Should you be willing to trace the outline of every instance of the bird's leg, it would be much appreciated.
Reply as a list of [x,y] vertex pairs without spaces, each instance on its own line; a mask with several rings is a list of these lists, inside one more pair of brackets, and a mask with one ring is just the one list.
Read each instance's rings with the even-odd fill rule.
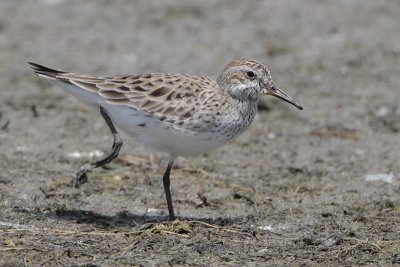
[[175,158],[171,157],[166,170],[163,177],[163,184],[166,196],[169,214],[169,220],[171,221],[175,220],[175,217],[173,207],[171,194],[170,187],[170,174],[172,167],[174,163],[174,159]]
[[78,188],[79,186],[87,181],[87,173],[93,169],[104,165],[110,162],[117,157],[122,146],[123,142],[113,124],[106,110],[102,107],[100,107],[100,113],[106,122],[114,138],[111,152],[103,158],[92,163],[86,164],[80,167],[79,171],[76,173],[72,182],[74,187]]
[[105,165],[106,164],[110,162],[117,157],[122,146],[123,142],[113,124],[106,110],[102,107],[100,107],[100,112],[107,124],[114,138],[111,152],[102,159],[99,160],[92,164],[93,166],[94,164],[94,168]]

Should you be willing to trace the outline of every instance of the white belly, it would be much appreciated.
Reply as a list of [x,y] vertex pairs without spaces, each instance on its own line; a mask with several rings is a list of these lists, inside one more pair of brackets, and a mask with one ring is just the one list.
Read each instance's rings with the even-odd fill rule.
[[165,152],[177,156],[186,156],[200,154],[217,148],[225,144],[227,140],[226,141],[211,133],[199,133],[171,127],[166,123],[159,120],[159,119],[144,115],[143,113],[139,112],[132,108],[120,106],[112,105],[105,103],[102,106],[108,111],[110,117],[117,127],[123,130],[135,139],[134,140],[152,149]]

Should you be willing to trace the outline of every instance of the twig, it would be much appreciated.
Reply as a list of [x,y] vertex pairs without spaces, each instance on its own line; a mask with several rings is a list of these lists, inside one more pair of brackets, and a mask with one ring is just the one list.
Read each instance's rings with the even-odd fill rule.
[[5,125],[1,126],[1,130],[6,130],[8,127],[10,123],[10,119],[6,119],[8,120],[3,124]]
[[227,232],[238,234],[245,235],[250,237],[254,237],[250,234],[246,233],[230,229],[221,227],[217,225],[210,224],[205,222],[194,220],[193,221],[189,221],[189,223],[194,223],[201,224],[208,227],[220,230]]
[[51,257],[47,259],[38,264],[38,266],[42,266],[48,262],[54,260],[54,257]]
[[4,251],[19,250],[31,250],[31,249],[23,247],[14,247],[10,248],[0,248],[0,251]]

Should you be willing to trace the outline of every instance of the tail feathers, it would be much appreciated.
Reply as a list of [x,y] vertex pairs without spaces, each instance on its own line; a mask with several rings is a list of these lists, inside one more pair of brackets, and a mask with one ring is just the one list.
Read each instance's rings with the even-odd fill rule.
[[36,74],[42,77],[65,82],[70,83],[69,80],[59,76],[67,72],[52,69],[39,64],[31,62],[27,62]]

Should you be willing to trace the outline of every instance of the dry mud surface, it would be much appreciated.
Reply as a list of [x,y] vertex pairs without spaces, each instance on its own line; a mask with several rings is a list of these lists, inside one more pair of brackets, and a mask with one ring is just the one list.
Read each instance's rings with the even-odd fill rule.
[[[376,0],[308,1],[126,1],[0,0],[0,266],[269,266],[336,266],[340,265],[393,266],[400,264],[400,29],[400,2]],[[232,58],[255,57],[270,66],[275,82],[305,107],[303,112],[268,96],[251,129],[231,144],[209,154],[179,160],[172,173],[172,194],[179,221],[167,222],[166,205],[161,178],[168,155],[150,151],[123,135],[125,143],[120,157],[109,165],[109,169],[99,169],[89,174],[89,182],[78,189],[70,187],[71,178],[77,167],[111,148],[112,139],[102,118],[94,111],[46,81],[33,75],[25,63],[31,61],[74,72],[100,75],[151,72],[167,72],[217,74]]]

